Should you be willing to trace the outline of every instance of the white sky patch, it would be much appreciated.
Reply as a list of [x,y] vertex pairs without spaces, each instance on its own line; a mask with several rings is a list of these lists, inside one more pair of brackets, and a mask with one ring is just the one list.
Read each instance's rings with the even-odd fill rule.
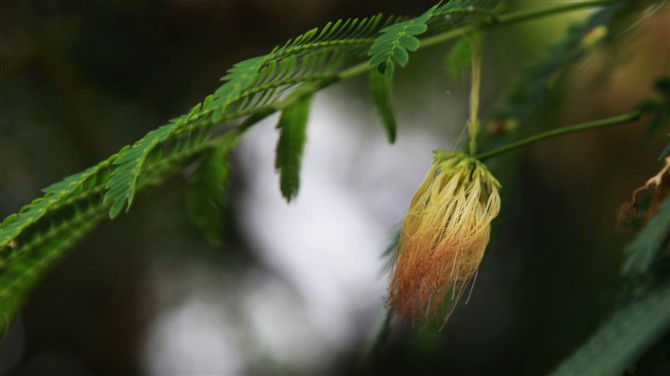
[[329,93],[317,96],[311,110],[301,176],[301,189],[296,199],[290,203],[285,202],[278,189],[278,177],[274,170],[274,154],[278,133],[275,129],[276,117],[256,126],[245,138],[240,148],[242,171],[249,180],[247,195],[243,198],[242,221],[250,239],[270,265],[294,284],[304,296],[307,310],[318,327],[335,343],[345,344],[360,334],[355,322],[357,313],[367,312],[369,322],[374,321],[376,313],[383,308],[386,280],[381,273],[384,262],[380,256],[400,222],[414,191],[423,178],[432,161],[431,144],[436,140],[416,131],[407,134],[394,146],[388,145],[376,118],[358,113]]

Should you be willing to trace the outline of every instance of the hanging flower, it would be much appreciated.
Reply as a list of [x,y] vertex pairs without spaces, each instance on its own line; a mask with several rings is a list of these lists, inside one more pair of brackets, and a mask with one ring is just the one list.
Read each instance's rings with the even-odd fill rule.
[[413,324],[420,322],[433,322],[441,317],[445,323],[466,286],[476,273],[489,240],[491,221],[498,215],[500,207],[499,183],[481,162],[463,153],[436,151],[433,165],[411,201],[409,210],[403,222],[400,239],[395,255],[395,263],[388,291],[388,303],[391,309],[405,320]]

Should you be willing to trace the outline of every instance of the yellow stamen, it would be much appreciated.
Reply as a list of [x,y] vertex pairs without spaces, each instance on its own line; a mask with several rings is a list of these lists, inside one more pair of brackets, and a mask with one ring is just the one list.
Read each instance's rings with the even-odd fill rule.
[[408,212],[403,222],[400,241],[395,255],[396,259],[388,293],[388,305],[404,319],[415,325],[419,321],[432,321],[442,314],[445,322],[462,293],[466,285],[475,274],[480,263],[489,240],[491,221],[498,215],[500,208],[499,183],[481,162],[463,153],[436,151],[433,165],[412,199]]

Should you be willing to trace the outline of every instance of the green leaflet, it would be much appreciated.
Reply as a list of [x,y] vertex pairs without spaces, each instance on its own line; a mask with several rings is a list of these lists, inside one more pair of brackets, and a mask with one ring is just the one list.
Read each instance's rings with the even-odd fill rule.
[[43,277],[51,266],[73,245],[96,226],[105,216],[106,209],[100,205],[101,195],[98,199],[92,197],[90,207],[80,208],[81,204],[71,210],[73,215],[62,218],[58,218],[53,222],[46,224],[45,230],[37,234],[30,239],[26,239],[27,243],[21,243],[9,254],[2,258],[0,278],[0,324],[0,336],[8,329],[29,291],[37,281]]
[[234,65],[221,80],[226,82],[220,88],[215,91],[211,105],[211,107],[207,106],[206,110],[213,110],[212,115],[212,122],[216,123],[222,120],[226,110],[231,103],[246,89],[250,87],[257,78],[257,73],[266,61],[266,55],[245,60]]
[[665,285],[619,311],[574,353],[560,364],[550,375],[556,376],[563,375],[582,375],[599,376],[620,375],[640,357],[645,351],[650,346],[670,328],[670,285]]
[[369,76],[369,84],[374,104],[381,119],[388,138],[389,143],[394,144],[396,137],[396,122],[392,104],[392,79],[385,75],[379,72],[375,69],[371,69]]
[[391,23],[396,19],[392,16],[383,21],[384,17],[381,13],[377,15],[360,19],[356,18],[352,18],[345,20],[340,19],[335,22],[328,22],[321,30],[314,28],[295,38],[286,42],[283,46],[275,48],[268,56],[272,59],[282,58],[288,55],[303,54],[314,50],[336,48],[349,48],[366,47],[372,43],[380,28]]
[[280,189],[284,198],[290,202],[298,193],[300,182],[300,172],[302,157],[306,140],[306,131],[309,112],[311,101],[311,96],[301,99],[283,111],[279,120],[277,127],[280,132],[276,150],[275,168],[280,173]]
[[420,41],[415,37],[427,31],[427,27],[426,23],[430,18],[437,5],[435,5],[418,17],[390,25],[381,30],[381,34],[375,40],[370,49],[368,54],[371,58],[369,64],[380,72],[385,73],[390,79],[393,75],[394,67],[394,62],[403,67],[409,62],[409,55],[408,51],[416,51],[420,45]]
[[129,210],[135,193],[137,181],[144,163],[147,157],[154,147],[167,139],[173,129],[172,124],[168,124],[148,133],[148,134],[119,156],[115,162],[116,167],[113,171],[111,177],[106,186],[107,192],[104,199],[105,203],[109,203],[111,206],[109,216],[112,220],[120,213],[124,206]]
[[226,185],[231,172],[230,167],[226,159],[231,150],[236,146],[240,136],[236,133],[231,133],[223,142],[205,155],[194,176],[193,181],[189,184],[187,192],[187,203],[189,218],[194,225],[201,230],[211,244],[216,245],[220,243],[220,235],[223,228],[222,213],[222,206],[227,200],[227,192]]
[[[113,219],[118,216],[125,206],[127,212],[131,207],[136,190],[138,180],[148,157],[157,146],[180,134],[187,125],[198,124],[202,126],[210,125],[208,119],[202,116],[200,103],[191,109],[188,114],[179,117],[152,131],[129,148],[122,151],[113,163],[115,167],[106,186],[107,191],[104,198],[104,203],[110,205],[109,217]],[[209,102],[209,98],[204,101],[206,106]]]
[[622,273],[627,274],[632,272],[637,273],[644,273],[648,271],[657,254],[670,235],[670,198],[666,198],[659,206],[657,212],[646,225],[637,235],[633,241],[626,246],[625,251],[627,257],[622,266]]
[[5,247],[26,229],[45,215],[63,205],[69,196],[78,194],[85,190],[92,189],[96,184],[96,176],[108,169],[111,163],[117,156],[117,153],[105,161],[82,172],[69,176],[62,181],[54,184],[43,189],[45,196],[37,199],[22,208],[19,213],[8,216],[2,223],[0,234],[0,247]]
[[[104,219],[111,205],[103,199],[106,186],[110,180],[110,169],[119,152],[103,162],[81,173],[70,177],[45,189],[46,195],[41,199],[36,200],[37,209],[30,204],[24,208],[24,212],[39,213],[40,215],[25,216],[20,213],[6,218],[2,233],[4,243],[0,247],[0,310],[3,320],[0,324],[0,332],[6,330],[25,297],[30,290],[63,255],[79,240]],[[138,180],[137,192],[160,184],[169,177],[173,176],[197,155],[207,148],[206,142],[209,136],[208,129],[196,129],[178,137],[175,142],[163,149],[156,149],[145,158],[144,173]],[[48,206],[43,206],[43,202],[49,202]]]

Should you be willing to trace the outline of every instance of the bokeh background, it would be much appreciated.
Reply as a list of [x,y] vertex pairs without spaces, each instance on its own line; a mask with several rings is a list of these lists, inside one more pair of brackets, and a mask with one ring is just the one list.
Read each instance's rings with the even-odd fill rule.
[[[408,68],[397,72],[395,99],[399,125],[398,143],[389,146],[371,104],[364,78],[338,84],[319,93],[312,106],[299,197],[289,204],[282,200],[273,166],[277,116],[255,125],[232,156],[233,174],[222,245],[213,247],[187,222],[184,195],[191,171],[138,198],[130,214],[102,225],[71,251],[33,292],[17,322],[0,344],[0,375],[52,375],[497,374],[537,375],[546,373],[584,340],[618,303],[618,271],[622,247],[632,234],[616,226],[616,209],[660,167],[655,161],[664,139],[642,144],[643,123],[548,140],[507,158],[515,158],[516,180],[507,189],[508,197],[467,306],[461,303],[443,332],[418,334],[395,321],[388,342],[364,367],[365,353],[383,320],[388,261],[381,256],[397,230],[412,195],[430,165],[433,150],[457,147],[467,114],[468,83],[447,79],[442,67],[449,44],[416,54]],[[386,1],[140,1],[126,2],[3,2],[0,6],[0,206],[3,218],[39,195],[43,187],[94,164],[184,111],[220,86],[219,79],[233,63],[266,52],[295,35],[334,19],[383,13],[415,15],[430,7],[430,2]],[[565,90],[562,110],[550,111],[536,120],[568,124],[620,114],[649,96],[654,79],[670,73],[670,12],[666,5],[643,17],[620,47],[623,56],[607,79],[595,83],[591,76],[611,55],[598,52],[581,63]],[[486,113],[523,69],[546,56],[550,46],[565,35],[567,26],[586,17],[589,12],[577,12],[494,30],[486,36],[482,102]],[[555,5],[557,1],[509,2],[516,8]]]

